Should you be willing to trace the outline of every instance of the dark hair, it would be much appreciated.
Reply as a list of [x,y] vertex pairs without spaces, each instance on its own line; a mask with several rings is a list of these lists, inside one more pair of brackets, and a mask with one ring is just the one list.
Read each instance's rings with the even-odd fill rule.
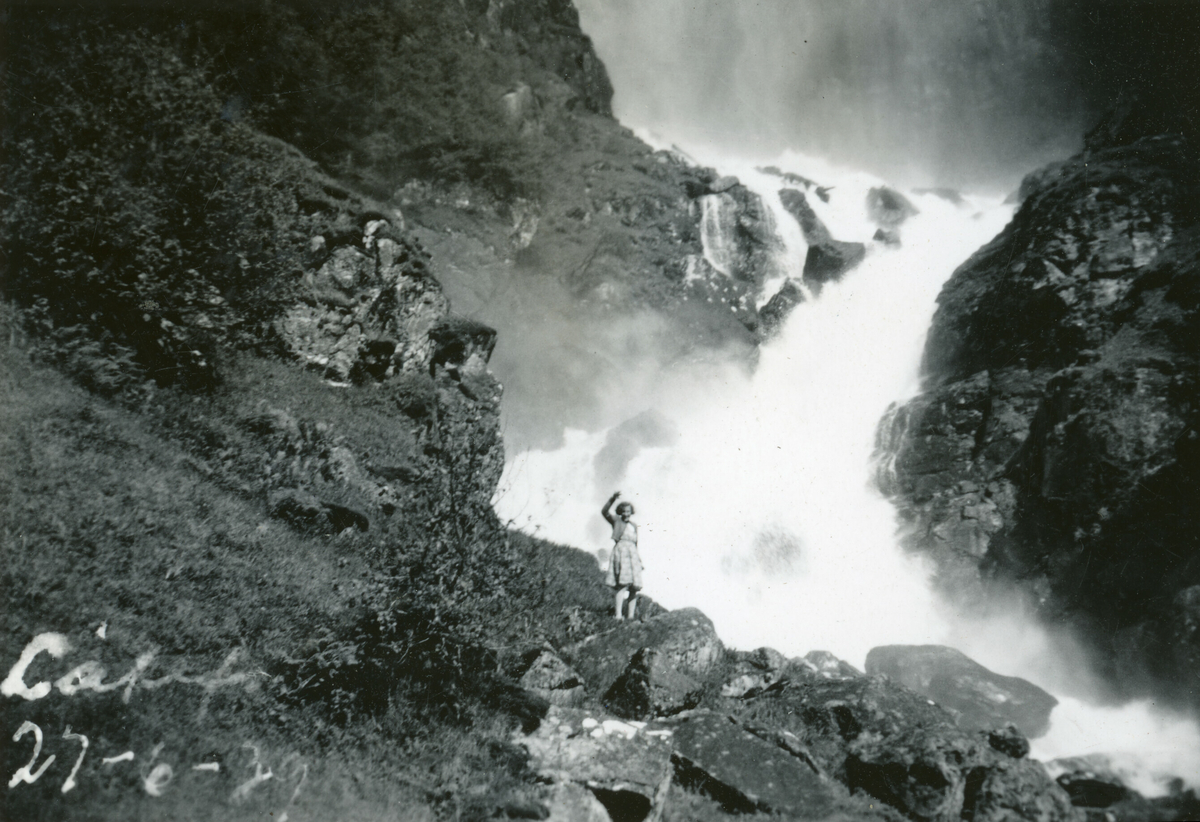
[[622,502],[617,506],[616,511],[619,516],[623,511],[628,510],[629,514],[632,515],[634,514],[634,507],[631,503],[627,502]]

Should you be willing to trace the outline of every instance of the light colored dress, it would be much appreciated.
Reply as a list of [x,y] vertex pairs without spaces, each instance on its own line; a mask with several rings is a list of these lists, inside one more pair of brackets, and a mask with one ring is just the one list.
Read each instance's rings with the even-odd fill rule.
[[642,565],[637,547],[637,525],[617,518],[613,523],[613,535],[614,544],[606,576],[606,585],[615,588],[628,586],[639,590],[642,586]]

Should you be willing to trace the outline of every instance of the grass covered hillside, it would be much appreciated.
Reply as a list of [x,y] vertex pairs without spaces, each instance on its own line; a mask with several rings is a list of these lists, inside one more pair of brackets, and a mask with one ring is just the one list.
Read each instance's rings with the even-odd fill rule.
[[92,4],[67,10],[20,2],[5,9],[0,366],[0,652],[6,676],[0,698],[0,817],[7,819],[437,819],[538,818],[542,789],[510,735],[545,715],[546,700],[515,685],[523,659],[547,642],[557,648],[596,631],[612,604],[592,556],[510,532],[490,508],[503,462],[499,381],[486,367],[498,340],[481,307],[456,303],[483,282],[471,274],[499,264],[526,283],[551,283],[566,296],[609,295],[587,310],[679,309],[682,345],[752,344],[754,274],[713,287],[683,281],[685,255],[699,253],[696,198],[715,177],[641,143],[608,116],[611,89],[569,2],[373,0],[330,7],[301,0],[268,0],[177,9],[143,4]]
[[[546,640],[561,642],[586,630],[609,603],[592,558],[495,530],[496,547],[455,570],[472,580],[476,596],[461,597],[426,570],[402,576],[438,536],[429,526],[411,542],[353,528],[328,536],[273,516],[255,483],[240,485],[205,459],[203,440],[219,423],[224,392],[198,399],[184,396],[165,414],[129,411],[37,363],[7,314],[0,371],[2,542],[2,656],[7,673],[33,636],[58,633],[69,647],[59,660],[42,653],[25,672],[24,683],[60,682],[50,695],[34,701],[7,694],[0,703],[0,723],[7,739],[30,721],[45,733],[35,771],[55,756],[37,781],[2,788],[4,819],[247,819],[288,812],[294,819],[489,818],[499,809],[527,805],[532,787],[508,738],[510,731],[535,719],[546,708],[517,688],[503,671],[517,653]],[[281,363],[253,373],[261,391],[278,401],[311,376]],[[30,759],[32,735],[2,749],[6,779]],[[104,666],[95,680],[117,685],[104,692],[60,684],[69,671],[86,680],[88,663]],[[334,401],[323,406],[330,427],[349,422],[354,411]],[[87,736],[87,753],[72,775],[82,742],[63,733]],[[253,784],[258,760],[275,778]],[[189,437],[167,419],[201,435]]]

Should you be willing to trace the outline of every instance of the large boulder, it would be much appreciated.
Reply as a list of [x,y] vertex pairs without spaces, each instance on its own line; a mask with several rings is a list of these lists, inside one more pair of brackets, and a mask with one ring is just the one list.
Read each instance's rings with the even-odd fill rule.
[[794,189],[780,190],[781,201],[785,208],[798,222],[808,246],[803,273],[803,281],[817,293],[824,283],[837,281],[848,271],[857,266],[865,258],[866,248],[862,243],[840,241],[833,238],[828,229],[809,205],[804,193]]
[[724,648],[710,620],[697,609],[689,608],[670,612],[639,622],[627,622],[607,632],[592,636],[563,650],[564,657],[581,675],[592,693],[605,695],[628,668],[635,655],[646,648],[655,652],[657,670],[668,670],[703,682],[723,659]]
[[789,277],[778,290],[759,311],[759,322],[758,333],[761,340],[765,341],[770,339],[778,333],[795,307],[805,301],[805,296],[800,282]]
[[552,706],[536,730],[528,735],[518,733],[513,740],[528,752],[530,768],[546,781],[557,783],[574,783],[607,793],[601,799],[612,799],[612,794],[632,794],[626,800],[649,808],[663,780],[671,775],[672,731],[662,726],[630,723],[580,710]]
[[1023,758],[1023,750],[1006,745],[995,746],[987,733],[972,733],[958,727],[951,715],[930,700],[881,676],[863,676],[837,679],[791,678],[749,700],[728,703],[738,721],[747,727],[769,728],[777,740],[785,735],[814,762],[815,766],[853,791],[862,790],[915,820],[1038,820],[1078,820],[1082,817],[1071,805],[1069,798],[1039,764]]
[[719,799],[727,811],[746,813],[760,812],[785,814],[788,818],[822,819],[830,814],[837,799],[845,794],[836,784],[818,774],[809,763],[775,743],[761,738],[723,714],[708,713],[691,716],[675,726],[673,742],[680,781],[700,789]]
[[994,730],[1013,723],[1027,738],[1037,738],[1049,730],[1051,712],[1058,702],[1052,695],[1024,679],[996,674],[956,649],[935,645],[917,646],[893,645],[873,648],[866,657],[866,673],[876,675],[883,675],[931,699],[954,712],[957,723],[966,730]]
[[643,720],[672,715],[697,706],[704,692],[704,683],[676,669],[672,660],[660,651],[652,648],[643,648],[636,653],[624,671],[602,697],[606,708],[622,718]]
[[885,186],[871,188],[868,192],[866,199],[867,212],[870,219],[882,228],[894,229],[911,217],[919,214],[919,210],[905,197],[895,190]]
[[1058,759],[1047,763],[1048,770],[1055,775],[1056,782],[1065,789],[1074,805],[1087,808],[1106,808],[1130,797],[1132,793],[1104,755]]
[[733,661],[720,692],[722,696],[734,698],[747,698],[757,695],[786,676],[791,662],[779,652],[769,647],[763,647],[751,652],[732,652]]

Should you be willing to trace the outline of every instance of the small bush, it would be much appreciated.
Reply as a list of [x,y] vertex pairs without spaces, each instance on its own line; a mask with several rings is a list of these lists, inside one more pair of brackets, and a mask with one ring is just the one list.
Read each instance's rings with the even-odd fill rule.
[[549,706],[544,701],[530,695],[500,674],[496,654],[483,645],[463,639],[464,626],[453,612],[422,605],[403,607],[392,605],[367,614],[339,637],[328,636],[314,644],[307,657],[283,671],[287,685],[285,701],[319,704],[329,716],[342,723],[381,717],[402,691],[409,713],[420,723],[436,722],[467,723],[479,707],[502,711],[528,728],[535,727]]

